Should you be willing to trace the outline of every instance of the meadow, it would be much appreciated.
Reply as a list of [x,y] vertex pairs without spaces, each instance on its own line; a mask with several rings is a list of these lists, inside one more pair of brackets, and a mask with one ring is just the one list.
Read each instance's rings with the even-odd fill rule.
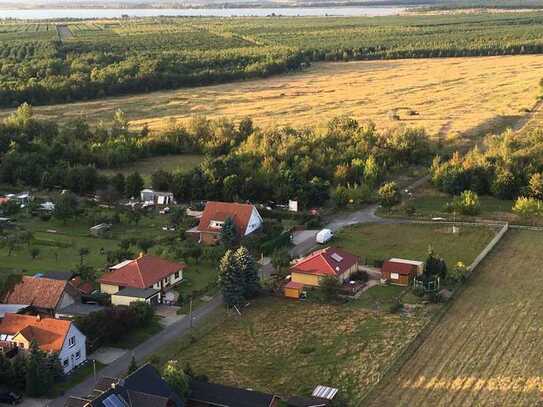
[[[495,235],[495,230],[491,228],[461,226],[459,234],[453,234],[450,225],[436,224],[368,224],[349,227],[339,232],[334,241],[334,245],[341,247],[359,256],[363,262],[371,263],[376,260],[385,260],[392,257],[397,257],[423,261],[427,258],[429,246],[446,261],[448,267],[453,267],[459,260],[469,265]],[[405,240],[405,236],[409,236],[409,240]]]
[[[349,115],[360,120],[369,119],[375,121],[381,129],[401,125],[425,128],[431,136],[457,140],[460,135],[468,139],[514,125],[533,107],[539,92],[538,84],[543,66],[543,55],[464,58],[411,59],[388,61],[360,61],[344,63],[319,63],[302,72],[265,79],[171,91],[156,92],[143,95],[104,99],[97,101],[39,107],[34,108],[36,116],[62,122],[81,117],[94,124],[99,122],[110,123],[114,112],[120,108],[126,113],[132,128],[139,128],[146,124],[153,130],[162,130],[171,126],[173,119],[182,122],[200,114],[211,118],[226,117],[238,120],[249,115],[259,126],[287,125],[302,126],[318,125],[336,116]],[[391,111],[399,114],[400,121],[391,118]],[[0,116],[6,116],[10,110],[0,111]]]
[[414,354],[392,378],[384,383],[369,405],[376,406],[439,406],[496,405],[506,406],[521,405],[536,405],[540,402],[543,385],[540,373],[542,368],[539,321],[541,317],[541,304],[537,300],[543,284],[540,272],[540,251],[542,240],[541,232],[512,230],[508,233],[492,253],[481,265],[465,288],[430,335]]

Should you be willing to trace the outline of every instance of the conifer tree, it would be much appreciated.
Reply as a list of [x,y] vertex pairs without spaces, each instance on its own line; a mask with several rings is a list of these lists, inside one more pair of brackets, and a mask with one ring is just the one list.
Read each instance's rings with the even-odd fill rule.
[[230,307],[238,305],[242,303],[244,299],[244,288],[243,281],[233,250],[228,250],[224,255],[219,263],[218,284],[222,292],[225,304]]
[[258,266],[254,258],[246,247],[242,246],[236,250],[234,256],[241,276],[243,287],[243,294],[245,298],[251,298],[255,297],[260,289],[260,280],[258,272]]
[[221,242],[225,247],[230,248],[234,247],[238,241],[238,237],[234,221],[231,217],[225,218],[225,220],[220,233],[220,238]]

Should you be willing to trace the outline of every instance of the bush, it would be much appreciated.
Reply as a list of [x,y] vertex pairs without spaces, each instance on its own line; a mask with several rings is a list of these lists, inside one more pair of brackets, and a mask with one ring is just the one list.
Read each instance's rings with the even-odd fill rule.
[[392,314],[394,314],[398,313],[403,310],[403,305],[399,299],[395,299],[393,303],[388,306],[388,312]]
[[367,272],[365,271],[357,271],[353,273],[352,273],[350,277],[350,280],[360,282],[366,282],[369,280],[369,276]]
[[397,204],[401,201],[401,196],[397,184],[394,182],[389,182],[384,184],[379,188],[378,192],[378,196],[379,202],[383,207],[388,209]]
[[460,213],[464,215],[474,216],[480,213],[480,204],[478,195],[474,192],[469,190],[465,190],[458,196],[454,198],[453,202],[452,207]]

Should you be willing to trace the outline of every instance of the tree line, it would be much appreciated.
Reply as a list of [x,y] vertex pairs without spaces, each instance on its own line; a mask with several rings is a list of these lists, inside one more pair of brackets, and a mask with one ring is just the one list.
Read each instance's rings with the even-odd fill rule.
[[211,120],[201,117],[194,118],[188,125],[173,125],[162,133],[149,138],[146,130],[131,132],[122,112],[117,112],[112,127],[92,129],[82,119],[64,126],[33,118],[31,106],[24,104],[0,126],[0,183],[32,186],[44,189],[67,189],[78,194],[92,194],[97,191],[114,198],[137,197],[144,184],[140,174],[104,176],[97,169],[118,166],[146,157],[177,153],[200,153],[205,157],[200,165],[188,172],[171,172],[159,170],[152,175],[152,188],[172,191],[179,201],[211,200],[263,202],[267,201],[284,202],[290,199],[298,199],[302,206],[321,205],[333,196],[339,204],[362,202],[369,199],[388,173],[412,165],[428,164],[434,152],[423,129],[397,128],[380,132],[372,122],[360,122],[348,117],[335,118],[322,128],[304,128],[280,127],[263,130],[254,126],[249,117],[237,123],[225,119]]

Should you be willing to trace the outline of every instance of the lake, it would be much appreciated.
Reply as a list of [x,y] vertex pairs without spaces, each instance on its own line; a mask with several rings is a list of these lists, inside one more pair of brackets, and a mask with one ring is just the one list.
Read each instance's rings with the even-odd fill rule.
[[0,9],[0,18],[11,18],[32,20],[45,19],[52,19],[77,18],[82,19],[105,18],[120,18],[124,15],[135,17],[176,16],[228,17],[243,16],[268,16],[273,14],[284,16],[385,16],[398,14],[406,9],[403,7],[382,6],[384,7],[304,7],[282,8],[232,8],[228,9],[220,8],[185,9],[16,9]]

